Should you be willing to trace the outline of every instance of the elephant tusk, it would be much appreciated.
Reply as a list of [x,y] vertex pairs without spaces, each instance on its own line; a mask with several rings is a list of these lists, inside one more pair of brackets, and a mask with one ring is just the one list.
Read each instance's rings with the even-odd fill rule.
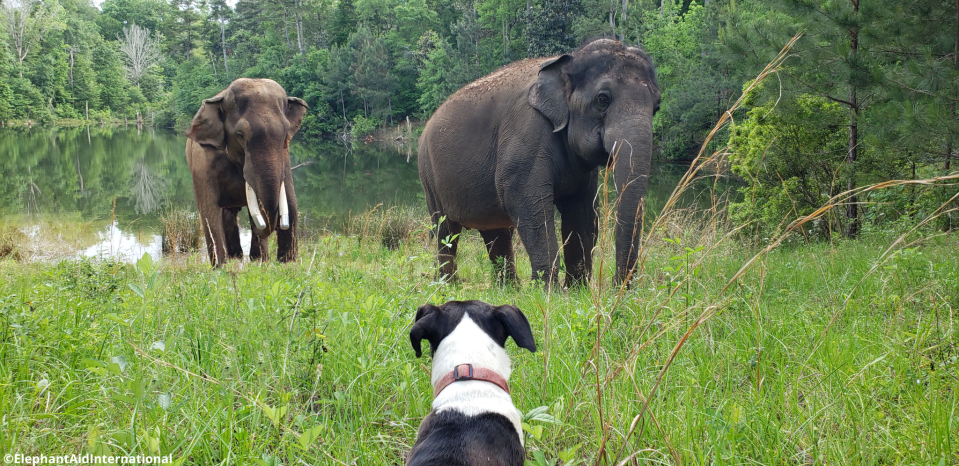
[[289,229],[290,225],[289,213],[289,209],[287,199],[287,195],[285,189],[285,182],[283,182],[280,187],[279,200],[279,208],[280,220],[279,225],[280,229],[285,230]]
[[266,229],[266,223],[262,215],[257,197],[252,187],[251,187],[247,181],[246,186],[246,194],[249,212],[257,228],[261,230]]

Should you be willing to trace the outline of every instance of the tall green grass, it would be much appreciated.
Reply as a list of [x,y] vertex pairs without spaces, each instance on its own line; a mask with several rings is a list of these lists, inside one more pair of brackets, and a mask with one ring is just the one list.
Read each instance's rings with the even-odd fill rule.
[[427,358],[415,359],[407,335],[417,304],[472,298],[518,305],[529,316],[540,351],[533,355],[508,344],[514,362],[513,397],[518,409],[529,414],[527,444],[531,461],[567,459],[577,464],[713,463],[812,464],[953,464],[958,460],[959,356],[956,309],[959,304],[959,272],[955,268],[956,235],[942,236],[896,252],[868,277],[889,240],[787,245],[772,251],[724,293],[727,283],[756,251],[732,241],[720,250],[701,248],[696,241],[702,231],[687,224],[687,237],[651,244],[644,268],[626,291],[595,280],[589,288],[548,292],[526,281],[514,288],[495,285],[481,240],[468,233],[462,242],[459,285],[434,281],[432,243],[427,234],[413,235],[392,251],[375,240],[331,235],[301,247],[302,261],[287,266],[231,263],[225,270],[211,271],[200,253],[182,261],[130,265],[85,261],[55,264],[0,261],[0,407],[4,414],[0,450],[28,454],[111,453],[171,453],[185,464],[400,464],[431,401]]

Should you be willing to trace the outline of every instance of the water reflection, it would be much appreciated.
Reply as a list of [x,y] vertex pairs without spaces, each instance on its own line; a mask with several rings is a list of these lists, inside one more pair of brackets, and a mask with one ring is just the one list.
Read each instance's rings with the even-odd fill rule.
[[162,244],[160,235],[154,234],[140,235],[120,230],[115,221],[104,230],[97,233],[99,242],[80,251],[78,255],[82,257],[88,257],[101,258],[105,257],[114,258],[126,262],[134,262],[145,254],[150,254],[155,260],[160,258],[162,253],[161,248]]
[[[164,130],[145,130],[93,126],[52,128],[10,129],[0,131],[0,157],[4,162],[0,167],[0,223],[15,226],[39,241],[40,236],[34,233],[39,226],[72,222],[85,233],[68,242],[74,249],[65,255],[62,244],[37,253],[38,257],[89,256],[108,256],[130,261],[147,253],[159,257],[162,241],[161,214],[175,210],[195,210],[191,178],[184,156],[185,138],[178,133]],[[291,157],[294,167],[294,179],[302,226],[309,230],[339,230],[342,217],[365,212],[376,205],[421,205],[423,197],[414,160],[408,162],[406,155],[370,144],[347,148],[331,141],[291,142]],[[244,250],[248,254],[250,233],[247,226],[240,231]],[[241,214],[241,226],[246,223],[247,214]]]
[[[108,256],[129,261],[148,253],[156,257],[161,255],[162,236],[161,214],[179,210],[195,211],[191,177],[184,156],[185,137],[172,131],[95,127],[11,129],[0,131],[0,224],[13,225],[28,234],[43,224],[48,231],[54,223],[64,231],[75,230],[68,242],[60,232],[57,242],[71,244],[69,251],[43,246],[37,257],[54,258],[69,256]],[[362,143],[349,147],[334,142],[293,140],[290,147],[294,173],[294,180],[303,231],[342,230],[345,217],[363,214],[381,203],[384,208],[413,205],[425,213],[425,201],[416,166],[415,151],[412,147],[384,147]],[[657,214],[687,167],[674,164],[654,164],[647,201],[647,215]],[[713,183],[703,179],[694,192],[684,196],[684,203],[704,204],[702,192]],[[244,251],[248,253],[250,233],[247,225],[241,232]],[[241,227],[247,224],[247,215],[242,213]]]

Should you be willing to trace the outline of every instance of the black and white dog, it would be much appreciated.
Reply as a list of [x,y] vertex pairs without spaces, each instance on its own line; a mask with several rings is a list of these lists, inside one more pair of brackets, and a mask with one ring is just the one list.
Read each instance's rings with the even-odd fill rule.
[[432,409],[420,426],[416,441],[407,458],[406,466],[442,465],[447,466],[495,465],[523,466],[525,457],[520,412],[513,406],[507,383],[511,372],[510,360],[504,348],[508,337],[512,337],[518,346],[535,353],[536,348],[528,320],[519,308],[511,305],[495,306],[476,300],[470,301],[451,301],[438,307],[428,304],[419,307],[409,336],[417,357],[422,355],[421,340],[428,339],[432,353],[432,370],[431,381],[434,388]]

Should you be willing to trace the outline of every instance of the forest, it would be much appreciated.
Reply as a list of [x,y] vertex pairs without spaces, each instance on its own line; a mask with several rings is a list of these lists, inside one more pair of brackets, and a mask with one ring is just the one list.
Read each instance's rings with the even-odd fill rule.
[[[797,0],[240,0],[231,5],[223,0],[105,0],[97,6],[89,0],[3,0],[4,31],[0,53],[0,121],[52,124],[63,120],[115,121],[142,115],[156,126],[184,129],[203,99],[213,95],[237,77],[270,77],[310,105],[300,133],[306,137],[361,139],[383,126],[423,121],[457,88],[514,60],[569,52],[592,37],[611,37],[644,47],[654,59],[664,97],[654,123],[656,156],[666,160],[692,160],[718,121],[743,90],[792,37],[800,35],[774,79],[767,80],[731,115],[734,123],[715,137],[708,148],[728,147],[730,167],[749,184],[730,212],[734,220],[754,219],[758,229],[774,230],[784,217],[808,214],[847,189],[893,179],[923,179],[949,172],[957,145],[959,85],[959,0],[899,0],[884,2]],[[887,188],[868,199],[851,198],[841,216],[813,226],[809,234],[836,232],[855,238],[863,228],[924,217],[950,198],[952,191]],[[940,227],[951,229],[957,220],[951,212],[937,218]]]

